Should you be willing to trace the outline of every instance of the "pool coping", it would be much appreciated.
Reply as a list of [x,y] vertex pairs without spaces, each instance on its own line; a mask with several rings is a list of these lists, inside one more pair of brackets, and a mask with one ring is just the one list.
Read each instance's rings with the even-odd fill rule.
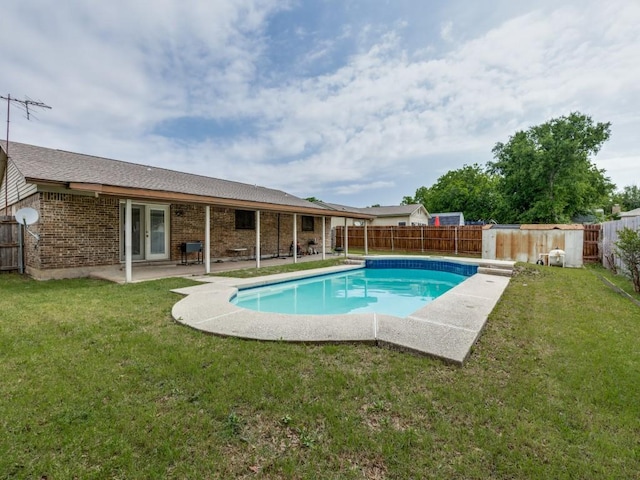
[[[259,312],[238,307],[229,302],[239,289],[363,268],[361,264],[332,267],[243,279],[237,278],[209,276],[196,278],[202,285],[171,290],[186,296],[173,306],[172,315],[178,322],[198,330],[217,335],[269,341],[287,341],[308,343],[331,342],[363,342],[402,349],[440,358],[448,362],[462,365],[469,355],[472,347],[479,337],[491,312],[509,283],[509,277],[479,273],[475,274],[425,306],[405,318],[373,313],[363,313],[344,315],[295,315]],[[440,260],[462,263],[482,264],[480,259],[448,259],[436,257]],[[428,260],[434,257],[420,257]]]

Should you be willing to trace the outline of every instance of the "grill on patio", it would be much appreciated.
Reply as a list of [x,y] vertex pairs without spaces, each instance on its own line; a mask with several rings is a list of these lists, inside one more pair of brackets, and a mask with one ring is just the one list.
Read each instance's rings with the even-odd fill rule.
[[191,242],[183,242],[180,247],[181,251],[181,262],[184,266],[189,264],[189,253],[196,253],[196,259],[190,263],[201,264],[202,262],[202,250],[203,246],[201,241],[193,241]]

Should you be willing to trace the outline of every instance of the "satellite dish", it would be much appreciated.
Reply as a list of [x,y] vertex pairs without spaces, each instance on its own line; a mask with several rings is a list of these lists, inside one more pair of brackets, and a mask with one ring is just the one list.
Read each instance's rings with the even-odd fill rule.
[[30,225],[35,223],[39,220],[39,215],[37,211],[32,208],[27,207],[19,210],[15,213],[15,218],[18,223],[26,225]]

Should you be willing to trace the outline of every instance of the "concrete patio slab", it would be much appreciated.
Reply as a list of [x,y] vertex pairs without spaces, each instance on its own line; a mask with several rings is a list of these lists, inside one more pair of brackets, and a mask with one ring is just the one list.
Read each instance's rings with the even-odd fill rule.
[[197,324],[190,323],[190,326],[207,332],[225,336],[233,336],[246,339],[279,341],[283,340],[297,342],[375,342],[374,327],[374,314],[350,316],[348,323],[344,321],[344,316],[337,317],[327,316],[302,316],[256,312],[240,309],[239,310],[207,319]]
[[476,274],[452,289],[444,295],[436,299],[423,308],[411,314],[409,318],[443,324],[448,326],[478,331],[482,330],[489,314],[493,309],[499,298],[495,292],[502,294],[509,282],[509,278],[505,277],[483,274]]
[[416,352],[422,353],[437,357],[452,363],[463,364],[469,354],[471,347],[479,336],[480,331],[453,327],[444,323],[437,323],[411,318],[400,319],[396,317],[386,316],[379,316],[377,338],[380,343],[400,347]]

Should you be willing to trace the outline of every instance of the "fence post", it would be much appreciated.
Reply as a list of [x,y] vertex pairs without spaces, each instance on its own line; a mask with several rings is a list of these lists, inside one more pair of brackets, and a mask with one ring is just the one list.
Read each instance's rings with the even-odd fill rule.
[[368,220],[365,220],[364,223],[363,227],[364,241],[364,251],[365,255],[368,255]]
[[454,227],[454,232],[455,230],[454,236],[455,254],[456,256],[458,253],[458,231],[457,227],[458,226]]
[[424,253],[424,228],[425,227],[421,226],[421,252]]
[[391,250],[394,251],[394,233],[393,235],[394,227],[392,226],[390,227],[391,245]]

